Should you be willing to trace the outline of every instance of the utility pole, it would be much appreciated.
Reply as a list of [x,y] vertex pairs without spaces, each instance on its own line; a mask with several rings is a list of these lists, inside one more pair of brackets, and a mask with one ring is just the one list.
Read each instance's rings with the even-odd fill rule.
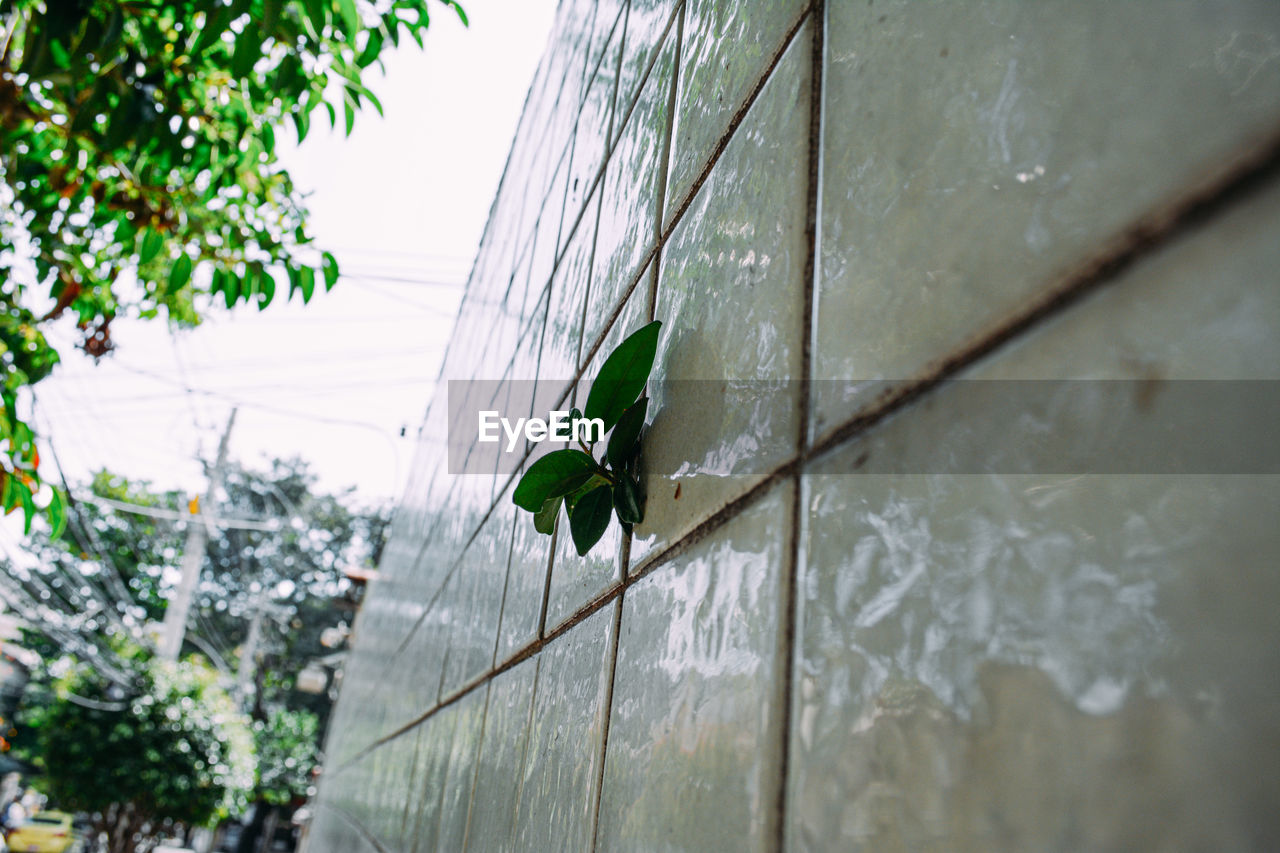
[[241,653],[239,662],[236,693],[236,699],[242,708],[249,694],[256,663],[257,648],[261,637],[262,622],[265,612],[266,596],[264,591],[259,597],[254,607],[247,638]]
[[253,606],[253,612],[247,637],[241,651],[237,675],[236,699],[244,707],[254,687],[254,682],[257,665],[258,649],[262,642],[262,625],[264,617],[269,615],[278,620],[288,616],[290,609],[271,602],[267,590],[263,589],[259,594]]
[[220,485],[227,454],[229,439],[236,418],[237,410],[233,408],[220,441],[215,464],[210,472],[207,492],[203,501],[197,507],[197,511],[189,521],[186,542],[184,548],[181,579],[178,588],[166,608],[158,652],[163,659],[176,660],[182,644],[191,604],[197,586],[203,563],[208,531],[205,513],[212,508]]

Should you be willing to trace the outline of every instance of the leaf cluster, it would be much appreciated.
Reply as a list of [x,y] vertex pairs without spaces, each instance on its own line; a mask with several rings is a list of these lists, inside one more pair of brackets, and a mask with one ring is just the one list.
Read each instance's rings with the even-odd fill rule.
[[584,555],[598,542],[608,528],[611,515],[615,515],[626,534],[643,521],[645,498],[634,474],[649,400],[642,395],[653,367],[661,323],[655,320],[626,338],[606,359],[589,393],[584,410],[572,409],[570,422],[600,419],[608,436],[605,451],[598,460],[595,456],[596,442],[582,443],[580,447],[553,451],[531,463],[512,494],[515,505],[534,513],[534,524],[539,533],[550,535],[555,529],[561,506],[565,508],[574,545],[579,555]]
[[102,679],[91,667],[76,665],[54,682],[52,699],[25,712],[25,724],[36,733],[45,791],[63,808],[101,814],[115,806],[129,804],[133,813],[153,822],[165,819],[203,825],[242,807],[254,780],[254,742],[248,722],[235,708],[230,696],[217,685],[217,673],[195,658],[176,663],[153,659],[140,650],[128,656],[134,682],[126,692]]
[[[431,17],[426,0],[0,0],[0,368],[6,393],[40,381],[59,358],[45,337],[41,325],[66,314],[74,317],[84,351],[97,358],[111,350],[110,324],[117,316],[166,317],[173,323],[193,326],[213,303],[266,306],[284,292],[309,302],[319,285],[330,289],[340,277],[336,258],[312,245],[302,196],[278,160],[278,135],[288,131],[301,143],[319,116],[351,133],[357,112],[366,105],[382,111],[365,78],[384,51],[409,38],[421,45]],[[14,436],[0,455],[8,460],[6,475],[15,474],[22,436]],[[16,419],[11,399],[4,400],[6,419]],[[441,1],[467,21],[456,0]],[[18,504],[33,490],[14,487]]]

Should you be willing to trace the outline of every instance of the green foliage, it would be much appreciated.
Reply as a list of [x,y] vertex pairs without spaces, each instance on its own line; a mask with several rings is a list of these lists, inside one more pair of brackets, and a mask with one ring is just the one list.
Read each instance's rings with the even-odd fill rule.
[[163,821],[178,821],[191,825],[207,824],[242,807],[254,780],[253,736],[246,719],[237,711],[230,697],[217,684],[217,672],[194,657],[177,664],[150,658],[135,648],[123,656],[131,676],[129,685],[111,684],[92,668],[76,664],[51,684],[52,696],[25,709],[23,723],[36,734],[42,787],[61,808],[96,814],[99,828],[115,840],[139,834],[159,834]]
[[661,322],[656,320],[629,336],[608,356],[591,388],[584,412],[572,411],[571,423],[584,419],[601,419],[609,435],[605,453],[598,461],[594,455],[596,442],[584,443],[580,449],[567,448],[551,452],[532,463],[521,478],[513,494],[514,504],[533,513],[536,531],[551,535],[562,504],[566,508],[573,542],[579,555],[585,555],[604,535],[612,512],[627,533],[643,519],[644,498],[634,472],[649,399],[641,396],[654,364]]
[[[389,518],[386,509],[362,507],[347,493],[330,494],[319,490],[305,462],[279,459],[264,471],[228,464],[224,478],[225,499],[210,509],[218,518],[280,520],[276,530],[225,528],[207,542],[204,568],[194,597],[185,651],[220,653],[230,671],[237,667],[236,649],[243,649],[253,611],[266,592],[275,615],[263,621],[256,698],[263,715],[276,706],[312,712],[322,728],[330,709],[329,697],[296,691],[293,678],[310,660],[334,652],[320,643],[323,631],[352,620],[352,613],[340,608],[351,587],[341,572],[344,566],[376,564]],[[82,488],[93,496],[76,502],[72,522],[61,537],[53,540],[42,530],[34,531],[25,546],[39,560],[30,570],[11,564],[2,566],[26,600],[42,604],[44,633],[29,632],[24,643],[50,660],[67,653],[109,665],[115,656],[102,640],[110,631],[161,621],[172,588],[165,571],[178,563],[185,543],[185,527],[173,520],[115,509],[92,498],[101,498],[163,513],[188,511],[186,494],[153,491],[144,481],[134,481],[103,471]]]
[[316,714],[303,710],[293,710],[277,707],[271,709],[265,720],[255,721],[253,728],[258,760],[258,775],[255,789],[262,800],[273,805],[283,805],[306,796],[312,781],[312,772],[318,763],[319,722]]
[[[292,131],[301,142],[318,114],[351,132],[356,112],[367,104],[381,113],[381,105],[366,85],[365,72],[407,35],[420,46],[429,22],[428,0],[178,0],[0,0],[0,367],[3,410],[0,414],[0,474],[5,511],[21,506],[30,520],[42,485],[16,407],[16,392],[48,375],[60,358],[43,334],[42,325],[69,313],[82,333],[81,347],[96,359],[111,349],[110,323],[117,317],[159,318],[192,326],[214,301],[267,307],[284,288],[309,302],[318,274],[330,289],[340,277],[335,258],[312,247],[303,200],[277,158],[278,133]],[[440,0],[463,18],[457,0]]]

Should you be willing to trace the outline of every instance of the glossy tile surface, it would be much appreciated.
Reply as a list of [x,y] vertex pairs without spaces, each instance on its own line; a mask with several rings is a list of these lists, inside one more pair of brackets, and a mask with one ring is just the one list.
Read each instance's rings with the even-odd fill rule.
[[655,59],[655,51],[665,35],[677,31],[673,19],[679,5],[673,0],[633,0],[627,4],[626,30],[620,69],[617,99],[617,112],[619,120],[614,123],[613,136],[615,140],[622,133],[621,120],[635,100]]
[[[509,513],[499,512],[490,516],[465,552],[458,568],[458,598],[452,601],[458,617],[452,620],[449,648],[441,688],[444,696],[448,696],[490,668],[492,664],[511,550],[512,520]],[[503,507],[510,505],[508,498],[501,502]]]
[[596,342],[619,303],[640,272],[639,266],[657,242],[657,215],[663,165],[662,160],[668,128],[669,97],[674,67],[674,38],[668,38],[636,103],[628,125],[619,138],[604,177],[602,203],[585,325],[584,346],[591,346]]
[[405,820],[405,841],[402,849],[408,853],[424,853],[435,850],[440,816],[441,796],[446,777],[456,723],[456,710],[448,708],[425,720],[419,727],[419,738],[415,755],[415,771],[412,777],[410,809]]
[[438,837],[435,849],[443,853],[463,850],[472,800],[477,758],[484,718],[488,685],[469,693],[451,707],[456,718],[452,746],[448,758],[448,767],[441,790]]
[[[1275,519],[1280,513],[1280,240],[1280,5],[1271,0],[1067,3],[753,0],[562,0],[521,118],[378,571],[366,591],[340,671],[307,853],[466,850],[1181,851],[1278,849],[1280,645]],[[652,316],[663,321],[642,463],[647,520],[627,539],[615,525],[584,559],[564,532],[545,538],[511,502],[514,474],[559,445],[519,441],[515,459],[481,450],[449,404],[448,380],[489,380],[459,392],[516,418],[582,402],[604,356]],[[875,418],[866,415],[877,393],[944,365],[948,378]],[[1028,321],[997,340],[989,334],[1020,316]],[[1070,283],[1072,298],[1043,301]]]
[[684,38],[668,190],[670,202],[666,216],[669,221],[675,205],[685,198],[735,116],[767,73],[771,61],[787,46],[786,38],[808,6],[800,0],[778,0],[744,5],[733,0],[687,0],[684,12]]
[[572,230],[585,205],[585,201],[596,188],[596,183],[608,149],[607,142],[614,117],[614,98],[616,90],[618,61],[622,33],[620,26],[608,32],[608,40],[588,86],[576,126],[568,176],[564,225],[562,229],[560,243],[561,253],[572,236]]
[[600,611],[546,647],[540,655],[538,682],[516,817],[514,850],[585,850],[589,846],[599,764],[601,756],[604,715],[603,704],[608,681],[608,665],[614,622],[614,609],[610,607]]
[[[791,847],[798,850],[941,846],[951,849],[1247,849],[1279,834],[1280,826],[1262,805],[1275,791],[1248,768],[1277,761],[1280,730],[1269,710],[1280,684],[1280,631],[1266,610],[1280,590],[1272,565],[1280,542],[1273,520],[1280,509],[1280,477],[1213,474],[1086,474],[954,475],[934,473],[936,439],[956,423],[989,430],[975,445],[998,445],[1008,433],[998,425],[1028,415],[1020,397],[992,398],[962,379],[812,469],[805,479],[799,662],[794,719]],[[1272,188],[1185,241],[1153,255],[1109,287],[971,371],[971,379],[1065,375],[1108,379],[1152,377],[1151,394],[1131,394],[1125,410],[1072,408],[1040,429],[1048,444],[1008,450],[1033,461],[1071,458],[1080,443],[1125,421],[1158,418],[1158,398],[1178,382],[1280,377],[1280,290],[1256,287],[1280,262],[1273,235],[1280,222],[1280,192]],[[896,476],[858,474],[885,453],[909,461],[922,473]],[[1255,417],[1251,429],[1270,436],[1273,421]]]
[[467,840],[467,850],[478,851],[512,849],[512,836],[521,775],[525,762],[532,701],[538,662],[532,658],[496,677],[491,685],[479,758]]
[[[908,379],[922,374],[994,326],[1121,235],[1131,222],[1174,198],[1274,130],[1280,107],[1280,64],[1271,58],[1280,40],[1280,14],[1271,2],[1018,4],[1003,2],[929,4],[902,1],[830,6],[826,61],[826,116],[823,140],[821,242],[813,366],[814,377],[839,380]],[[814,426],[819,435],[867,403],[853,384],[814,398]]]
[[[742,398],[727,391],[728,382],[766,383],[798,378],[801,368],[805,202],[808,183],[802,164],[807,148],[809,54],[806,30],[785,55],[662,252],[655,318],[664,322],[652,386],[652,428],[647,436],[643,466],[649,495],[645,523],[636,529],[632,561],[641,562],[656,548],[673,541],[760,479],[758,475],[794,455],[798,443],[797,384],[784,385],[767,406],[736,403]],[[732,300],[733,310],[724,310],[725,301]]]
[[791,511],[791,484],[785,484],[678,558],[637,582],[625,594],[600,814],[598,849],[767,850],[773,841],[770,818],[777,794],[780,727],[781,665],[778,622],[787,545],[785,523]]

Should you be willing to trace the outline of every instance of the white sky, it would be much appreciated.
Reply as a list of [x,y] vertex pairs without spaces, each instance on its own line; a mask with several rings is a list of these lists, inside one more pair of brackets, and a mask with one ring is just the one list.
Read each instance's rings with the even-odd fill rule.
[[[406,38],[398,53],[386,56],[387,78],[366,80],[385,108],[385,120],[366,107],[349,139],[318,118],[301,148],[284,156],[298,186],[309,192],[316,245],[334,250],[346,273],[373,273],[382,279],[344,279],[329,295],[318,292],[309,306],[274,304],[262,313],[250,308],[213,314],[200,329],[171,336],[163,323],[113,322],[116,353],[96,366],[80,353],[69,352],[56,374],[38,385],[39,431],[48,433],[69,478],[82,479],[102,467],[164,487],[203,491],[204,476],[196,455],[211,459],[233,400],[242,401],[230,445],[232,457],[253,465],[293,453],[308,458],[326,490],[354,485],[365,499],[398,499],[413,458],[414,440],[436,377],[465,280],[482,234],[528,88],[551,27],[555,0],[472,0],[464,3],[472,25],[463,29],[453,12],[441,5],[433,16],[424,52]],[[208,394],[184,394],[184,383]]]

